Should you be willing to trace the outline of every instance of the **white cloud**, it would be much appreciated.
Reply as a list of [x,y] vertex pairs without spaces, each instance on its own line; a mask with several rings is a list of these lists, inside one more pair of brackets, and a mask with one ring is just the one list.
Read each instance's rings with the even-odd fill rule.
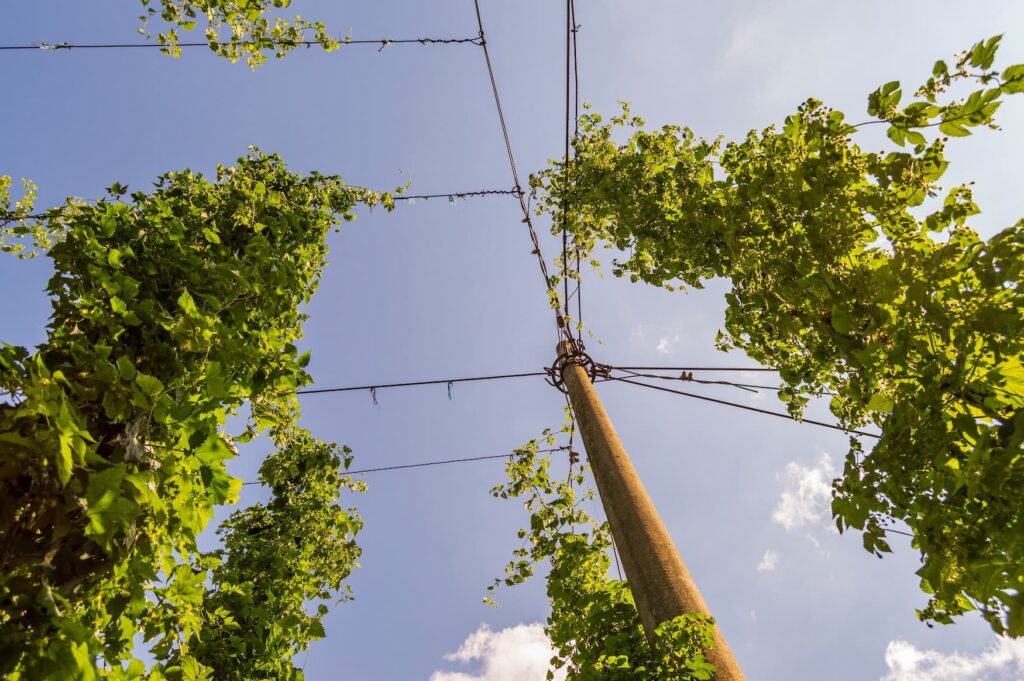
[[660,338],[655,349],[660,354],[675,354],[675,349],[681,341],[681,335],[676,333],[673,337],[665,336]]
[[881,681],[1019,681],[1024,678],[1024,639],[998,638],[994,644],[976,656],[962,654],[957,652],[946,654],[930,650],[920,650],[910,643],[900,640],[891,641],[886,648],[885,659],[889,672]]
[[774,571],[777,567],[779,562],[780,556],[777,552],[769,549],[764,554],[757,566],[756,570],[760,572],[769,572]]
[[677,353],[690,337],[689,333],[678,324],[637,324],[630,329],[630,344],[634,349],[643,353],[648,353],[653,349],[658,355],[672,355]]
[[[467,638],[456,652],[444,656],[446,660],[462,663],[479,662],[479,673],[436,671],[430,676],[430,681],[543,681],[549,668],[549,661],[554,653],[540,623],[518,625],[495,632],[486,623]],[[565,669],[555,673],[555,680],[565,679]]]
[[785,488],[773,513],[773,520],[788,530],[805,525],[820,523],[828,518],[831,495],[831,483],[836,473],[829,454],[823,454],[815,466],[807,467],[791,461],[777,478],[785,483]]

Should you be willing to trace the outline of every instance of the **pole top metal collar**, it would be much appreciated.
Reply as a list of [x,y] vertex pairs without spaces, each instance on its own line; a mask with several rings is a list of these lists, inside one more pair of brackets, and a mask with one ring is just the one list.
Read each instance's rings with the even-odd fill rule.
[[577,365],[584,368],[592,383],[602,379],[607,380],[612,367],[608,365],[597,363],[586,353],[584,345],[581,339],[561,340],[556,347],[556,359],[552,366],[547,370],[547,382],[565,394],[569,394],[564,383],[563,373],[566,366]]

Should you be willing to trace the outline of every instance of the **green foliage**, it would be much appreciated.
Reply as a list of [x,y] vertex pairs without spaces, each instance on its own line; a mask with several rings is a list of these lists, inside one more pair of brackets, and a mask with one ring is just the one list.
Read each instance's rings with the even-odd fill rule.
[[[46,341],[34,352],[3,343],[0,351],[0,444],[0,672],[14,679],[141,678],[146,670],[132,660],[133,636],[140,631],[156,661],[150,679],[232,678],[225,667],[251,678],[287,678],[288,656],[322,634],[318,616],[306,616],[301,605],[335,591],[359,554],[352,541],[359,517],[332,505],[341,490],[357,487],[337,474],[338,452],[297,429],[295,390],[311,381],[296,346],[305,316],[298,310],[315,291],[326,256],[325,236],[361,201],[377,202],[378,195],[347,187],[338,177],[291,174],[278,157],[253,151],[232,167],[219,167],[214,181],[187,170],[163,175],[149,194],[111,186],[111,197],[91,204],[75,201],[31,219],[31,197],[11,204],[8,178],[0,182],[0,245],[23,255],[28,237],[53,261],[52,313]],[[241,481],[228,475],[224,462],[236,455],[235,443],[268,428],[278,448],[260,471],[275,500],[235,514],[224,527],[225,551],[201,556],[195,541],[219,504],[235,503]],[[221,428],[245,404],[249,409],[245,431],[233,441]],[[320,533],[304,535],[296,529],[304,524]]]
[[279,58],[306,42],[316,42],[326,51],[337,49],[342,42],[327,33],[323,23],[308,21],[297,15],[290,21],[282,17],[267,17],[274,10],[288,7],[292,0],[157,0],[140,0],[145,12],[140,18],[144,26],[138,30],[149,37],[146,26],[154,16],[173,27],[158,34],[157,40],[163,46],[162,51],[175,57],[180,56],[180,36],[178,29],[188,32],[196,29],[199,21],[206,22],[205,37],[212,51],[234,63],[244,58],[249,66],[254,68],[266,61],[268,52]]
[[555,479],[550,474],[551,456],[538,456],[538,442],[534,440],[518,450],[506,466],[509,481],[492,489],[493,496],[504,499],[521,498],[530,516],[530,528],[518,531],[524,543],[507,566],[505,578],[498,580],[488,589],[493,592],[499,585],[514,586],[533,576],[537,563],[548,562],[547,593],[552,607],[545,631],[557,652],[547,678],[553,678],[554,670],[566,668],[569,681],[632,679],[691,681],[711,679],[715,669],[703,655],[713,644],[713,619],[697,614],[685,615],[659,626],[656,645],[652,646],[644,634],[628,583],[609,577],[611,537],[607,523],[598,523],[582,508],[581,502],[594,499],[594,490],[581,488],[586,478],[585,466],[573,469],[567,479]]
[[[273,491],[274,499],[266,504],[257,504],[236,512],[218,529],[226,548],[213,554],[223,561],[210,572],[211,587],[204,601],[205,613],[201,629],[192,636],[191,653],[220,680],[302,679],[301,671],[292,666],[293,657],[325,634],[322,619],[328,608],[322,601],[337,597],[360,552],[353,539],[362,525],[355,509],[343,509],[336,504],[340,489],[363,492],[363,484],[341,474],[352,461],[350,450],[319,442],[291,424],[275,428],[272,433],[280,448],[263,462],[259,480]],[[309,603],[320,601],[314,614],[307,612]],[[351,598],[346,586],[339,601]]]
[[[630,256],[614,262],[614,273],[671,289],[720,276],[731,280],[721,349],[739,348],[761,363],[778,368],[785,386],[778,395],[798,418],[809,398],[832,392],[831,410],[846,428],[872,424],[882,429],[881,441],[867,454],[852,440],[843,477],[835,482],[833,508],[838,527],[862,529],[865,548],[880,556],[889,550],[885,528],[898,519],[910,527],[922,559],[921,586],[931,597],[920,618],[943,623],[976,608],[997,632],[1024,635],[1024,369],[1021,356],[1024,342],[1024,220],[983,241],[967,222],[979,211],[968,186],[955,186],[940,197],[938,182],[947,168],[945,135],[963,136],[980,126],[994,127],[993,115],[1004,97],[1024,90],[1024,64],[993,70],[999,37],[978,44],[949,66],[941,61],[910,103],[902,107],[900,83],[887,83],[869,96],[869,110],[895,143],[911,149],[866,153],[854,140],[862,125],[848,125],[843,114],[810,99],[778,129],[771,127],[726,144],[698,139],[689,129],[670,126],[648,132],[628,111],[605,124],[596,113],[583,116],[567,185],[561,163],[531,179],[543,209],[557,216],[567,204],[574,241],[589,256],[599,241]],[[938,102],[948,88],[975,82],[983,86],[960,99]]]

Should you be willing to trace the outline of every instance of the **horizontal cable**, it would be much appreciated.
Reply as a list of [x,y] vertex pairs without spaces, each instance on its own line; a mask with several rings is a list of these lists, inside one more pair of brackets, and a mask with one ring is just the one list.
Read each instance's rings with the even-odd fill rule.
[[[345,475],[350,475],[419,468],[498,459],[510,459],[515,456],[515,451],[509,453],[493,455],[432,461],[426,462],[348,471],[341,471]],[[536,450],[537,454],[569,450],[568,446]],[[263,484],[257,481],[242,483],[248,485]]]
[[[692,372],[684,372],[679,376],[670,376],[632,371],[624,369],[615,369],[627,373],[629,378],[645,378],[662,380],[694,383],[704,385],[723,385],[737,388],[752,392],[757,392],[762,390],[781,391],[783,386],[744,383],[724,380],[707,380],[694,378]],[[834,392],[822,389],[819,395],[834,396]]]
[[311,389],[299,391],[295,394],[301,395],[369,390],[417,386],[461,383],[530,377],[544,376],[548,375],[546,371],[539,371],[474,377],[436,379],[417,381],[346,387]]
[[614,368],[625,370],[648,371],[716,371],[759,372],[777,372],[777,369],[761,367],[697,367],[675,366],[618,366]]
[[[515,189],[486,189],[480,190],[431,194],[410,195],[394,194],[391,199],[396,202],[402,201],[423,200],[442,198],[450,200],[492,196],[518,196],[519,191]],[[0,217],[0,226],[21,220],[36,220],[60,218],[62,211],[68,206],[58,206],[41,213],[23,214],[10,214]],[[354,186],[350,188],[357,191],[372,191],[366,188]]]
[[415,195],[407,195],[401,194],[392,196],[394,201],[425,200],[434,198],[459,199],[464,199],[474,197],[494,196],[499,195],[518,196],[519,192],[515,189],[491,189],[477,191]]
[[771,386],[760,384],[753,384],[741,383],[723,380],[707,380],[694,378],[692,372],[683,372],[678,376],[673,376],[639,372],[622,369],[617,369],[613,368],[613,370],[621,371],[628,375],[624,377],[637,379],[641,378],[680,382],[686,382],[704,385],[723,385],[736,388],[755,393],[762,390],[772,390],[777,391],[781,389],[779,386]]
[[[67,42],[51,43],[42,42],[28,45],[0,45],[0,51],[25,51],[30,50],[51,51],[62,51],[76,49],[92,49],[177,48],[188,48],[237,45],[244,47],[256,46],[270,48],[278,46],[296,47],[322,45],[327,41],[320,40],[308,40],[306,41],[272,41],[267,45],[246,41],[239,43],[232,43],[228,41],[180,42],[173,45],[158,43],[89,43],[75,44]],[[401,45],[416,44],[423,45],[446,44],[471,44],[481,47],[482,43],[479,37],[469,38],[424,38],[402,39],[364,39],[360,40],[338,39],[339,45],[377,45],[382,49],[390,45]]]
[[[515,456],[515,451],[504,454],[443,460],[419,463],[399,465],[375,468],[350,471],[343,471],[345,475],[350,475],[426,467],[498,459],[510,459]],[[536,453],[549,453],[568,450],[568,446],[537,450]]]
[[798,419],[787,413],[768,410],[705,396],[640,382],[622,378],[612,378],[611,380],[679,395],[742,409],[754,412],[788,419],[800,423],[805,423],[849,433],[879,439],[880,435],[847,428],[834,424],[808,419]]

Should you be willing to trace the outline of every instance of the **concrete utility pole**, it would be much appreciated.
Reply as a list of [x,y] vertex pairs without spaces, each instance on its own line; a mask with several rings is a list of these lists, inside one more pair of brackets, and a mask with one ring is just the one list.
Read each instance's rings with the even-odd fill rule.
[[[601,499],[647,638],[653,642],[656,626],[685,613],[711,614],[660,518],[616,433],[585,368],[574,359],[572,347],[567,341],[557,345],[558,363],[564,384],[568,391]],[[714,648],[706,653],[716,667],[715,681],[744,681],[744,676],[717,624],[714,630]]]

